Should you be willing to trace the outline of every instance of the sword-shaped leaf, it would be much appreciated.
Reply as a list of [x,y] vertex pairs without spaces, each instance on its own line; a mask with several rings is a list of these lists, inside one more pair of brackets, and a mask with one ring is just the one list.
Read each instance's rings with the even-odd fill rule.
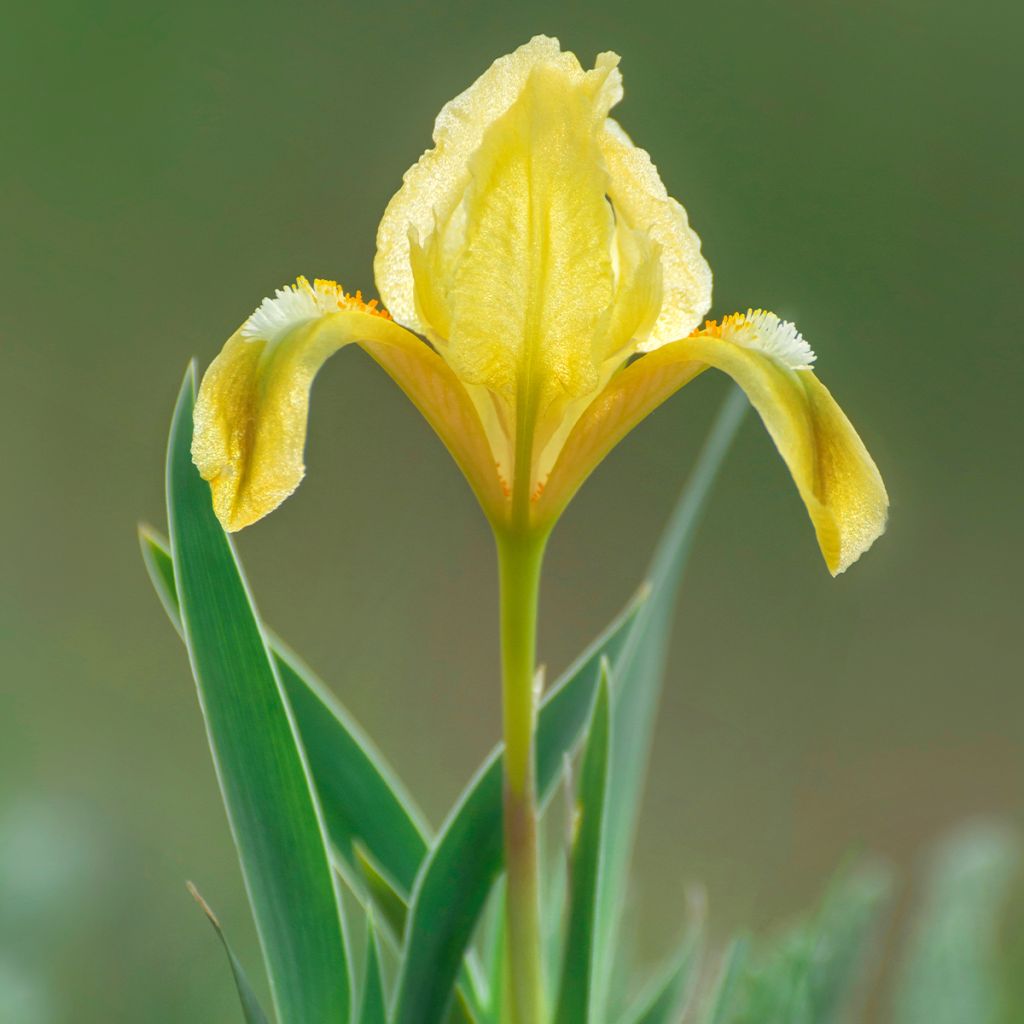
[[365,972],[358,1020],[358,1024],[387,1024],[386,994],[385,993],[380,952],[373,914],[367,915],[367,934]]
[[241,1004],[246,1024],[270,1024],[261,1006],[240,962],[229,944],[217,917],[193,884],[190,881],[187,885],[189,892],[203,911],[218,937],[227,956]]
[[608,665],[606,661],[602,665],[600,682],[585,746],[580,774],[576,816],[576,833],[572,851],[569,920],[554,1024],[585,1024],[594,1019],[591,1014],[591,995],[596,953],[594,935],[608,767],[608,755],[611,727],[610,719]]
[[634,624],[620,659],[611,661],[615,686],[612,693],[614,729],[611,747],[605,833],[597,928],[598,958],[596,1009],[599,1018],[607,1017],[608,981],[613,977],[618,926],[627,886],[630,859],[660,693],[679,586],[696,531],[713,483],[748,407],[744,394],[734,388],[725,400],[655,550],[648,572],[649,597]]
[[[403,897],[407,899],[427,848],[426,829],[421,814],[381,754],[327,688],[277,637],[267,632],[274,663],[290,703],[319,797],[327,829],[334,849],[347,868],[347,877],[354,885],[364,881],[364,851],[369,853],[388,875]],[[140,544],[145,564],[158,595],[175,628],[182,630],[172,561],[166,545],[150,527],[140,527]]]
[[[503,865],[502,792],[501,746],[496,747],[458,801],[431,848],[414,890],[392,1024],[433,1024],[443,1018],[459,964],[471,938],[484,903]],[[614,661],[646,596],[642,592],[591,646],[574,663],[545,698],[539,711],[536,747],[538,791],[544,801],[560,777],[564,752],[573,750],[586,723],[594,699],[602,657]]]
[[216,770],[262,947],[279,1024],[347,1024],[350,1016],[350,980],[337,891],[317,802],[284,693],[230,540],[214,517],[209,487],[193,465],[190,451],[195,390],[194,368],[188,369],[172,422],[167,464],[168,517],[182,622]]
[[699,933],[695,931],[685,939],[679,949],[646,987],[623,1018],[623,1024],[678,1024],[683,1020],[695,986],[700,947]]

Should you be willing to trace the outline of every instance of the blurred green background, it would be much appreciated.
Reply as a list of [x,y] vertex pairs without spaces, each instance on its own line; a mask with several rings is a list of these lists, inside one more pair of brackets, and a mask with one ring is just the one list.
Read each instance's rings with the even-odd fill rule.
[[[159,4],[102,1],[11,6],[0,38],[3,439],[0,767],[0,1018],[21,1024],[238,1020],[221,953],[183,887],[191,877],[220,912],[250,965],[258,956],[184,653],[152,593],[136,552],[136,519],[162,526],[162,453],[172,405],[186,360],[206,362],[262,296],[302,272],[371,290],[375,224],[404,171],[427,146],[435,112],[497,57],[544,30],[589,61],[603,48],[621,52],[628,97],[616,113],[690,212],[716,276],[715,315],[762,303],[797,321],[818,352],[820,370],[878,459],[894,501],[889,535],[844,578],[829,579],[785,469],[751,416],[718,486],[685,584],[636,862],[644,948],[652,954],[675,928],[688,882],[705,882],[717,932],[744,921],[761,927],[804,908],[851,849],[878,852],[908,876],[928,843],[958,821],[978,815],[1020,819],[1024,770],[1024,688],[1020,687],[1021,431],[1019,46],[1021,5],[927,0],[568,3]],[[263,614],[321,672],[393,760],[436,823],[498,732],[495,571],[487,528],[457,470],[417,413],[370,360],[345,351],[316,382],[305,485],[278,513],[239,539]],[[629,597],[726,384],[706,374],[631,436],[587,485],[554,535],[543,599],[542,657],[558,671]]]

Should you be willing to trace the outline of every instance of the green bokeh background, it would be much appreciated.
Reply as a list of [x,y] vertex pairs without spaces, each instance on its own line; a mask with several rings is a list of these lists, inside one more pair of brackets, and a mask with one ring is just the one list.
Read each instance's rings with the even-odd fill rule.
[[[221,954],[183,888],[193,878],[221,914],[250,965],[258,957],[184,653],[152,594],[136,552],[136,519],[162,524],[162,454],[172,403],[188,357],[205,362],[264,294],[302,272],[371,290],[375,224],[402,173],[427,145],[435,112],[499,55],[544,30],[588,60],[608,47],[622,53],[627,97],[617,114],[688,209],[716,275],[715,314],[761,304],[797,321],[818,352],[820,370],[875,454],[894,500],[889,535],[845,578],[829,579],[785,469],[751,416],[708,510],[680,609],[637,859],[643,947],[652,954],[675,928],[688,882],[705,882],[715,929],[777,921],[807,905],[849,850],[871,849],[909,875],[929,840],[977,814],[1020,818],[1024,769],[1024,688],[1020,687],[1021,431],[1019,43],[1024,25],[1019,4],[927,0],[568,3],[161,4],[100,1],[12,6],[0,42],[0,281],[3,582],[0,618],[0,1017],[27,1024],[238,1020]],[[239,540],[263,613],[334,687],[409,781],[435,823],[498,733],[495,571],[488,533],[464,481],[416,412],[370,360],[348,350],[316,382],[305,482],[294,500]],[[621,444],[582,492],[554,536],[543,596],[542,658],[557,671],[629,596],[726,384],[706,374]]]

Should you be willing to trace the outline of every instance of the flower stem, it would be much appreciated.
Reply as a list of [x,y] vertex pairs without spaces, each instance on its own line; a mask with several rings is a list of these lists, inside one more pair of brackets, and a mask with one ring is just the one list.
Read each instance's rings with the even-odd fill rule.
[[504,742],[504,828],[507,881],[506,943],[508,963],[510,1024],[542,1024],[544,1002],[541,963],[540,886],[537,835],[537,802],[534,751],[537,691],[534,685],[539,584],[547,534],[518,533],[497,534],[500,580]]

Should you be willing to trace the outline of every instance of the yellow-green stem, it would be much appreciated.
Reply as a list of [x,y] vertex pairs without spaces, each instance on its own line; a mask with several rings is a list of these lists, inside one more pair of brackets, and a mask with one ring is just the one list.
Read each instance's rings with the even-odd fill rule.
[[534,686],[539,585],[546,535],[518,532],[497,534],[500,582],[504,741],[504,829],[507,878],[506,941],[511,1024],[542,1024],[544,1011],[541,954],[539,862],[537,840],[537,803],[534,750],[537,693]]

